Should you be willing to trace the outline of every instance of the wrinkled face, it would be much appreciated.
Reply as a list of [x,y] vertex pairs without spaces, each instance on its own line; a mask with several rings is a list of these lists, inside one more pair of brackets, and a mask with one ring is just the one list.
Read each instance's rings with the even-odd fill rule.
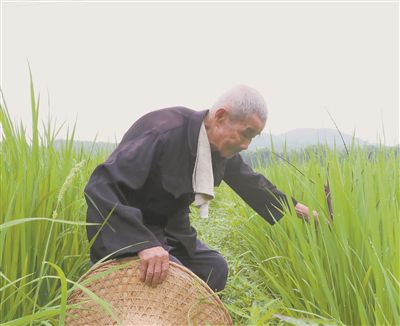
[[248,116],[243,119],[233,119],[229,116],[229,112],[225,111],[218,115],[217,112],[215,119],[215,130],[214,137],[211,143],[213,148],[219,151],[221,156],[229,158],[243,150],[247,149],[250,143],[254,137],[261,133],[265,126],[265,123],[255,114]]

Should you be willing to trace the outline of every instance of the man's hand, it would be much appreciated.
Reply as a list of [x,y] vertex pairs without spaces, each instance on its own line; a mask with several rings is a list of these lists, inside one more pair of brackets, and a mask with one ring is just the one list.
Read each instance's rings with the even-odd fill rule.
[[[300,203],[297,203],[295,207],[295,210],[298,217],[303,219],[308,222],[310,221],[310,219],[309,208],[306,206]],[[314,221],[317,225],[319,221],[318,213],[314,210],[313,209],[313,213]]]
[[158,247],[154,247],[140,251],[138,255],[140,259],[140,266],[139,270],[140,274],[140,280],[145,283],[154,287],[159,284],[163,282],[166,278],[168,273],[169,263],[169,253],[160,246],[156,246]]

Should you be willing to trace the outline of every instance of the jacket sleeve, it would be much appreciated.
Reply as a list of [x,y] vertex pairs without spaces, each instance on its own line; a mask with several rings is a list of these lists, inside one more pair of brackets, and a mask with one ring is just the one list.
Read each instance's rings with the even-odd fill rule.
[[144,185],[160,149],[158,134],[150,133],[139,138],[130,140],[120,144],[107,160],[96,168],[84,190],[85,198],[88,204],[87,219],[88,223],[96,223],[105,224],[101,226],[87,226],[87,233],[89,241],[96,237],[91,248],[91,260],[95,262],[102,258],[111,254],[107,259],[122,256],[134,255],[141,250],[160,245],[159,241],[156,237],[144,224],[141,210],[129,204],[132,200],[132,195]]
[[[244,162],[240,154],[237,154],[228,160],[225,171],[224,180],[237,194],[271,225],[282,218],[283,205],[288,206],[287,198],[285,194],[278,190],[275,185],[265,178],[262,174],[254,172],[251,167]],[[297,201],[292,197],[293,204],[296,205]]]

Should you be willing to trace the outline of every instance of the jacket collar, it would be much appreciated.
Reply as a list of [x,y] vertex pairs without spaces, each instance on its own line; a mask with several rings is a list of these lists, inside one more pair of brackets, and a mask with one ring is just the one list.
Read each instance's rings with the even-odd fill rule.
[[188,127],[188,143],[192,156],[196,157],[197,153],[198,141],[201,125],[203,121],[209,110],[204,110],[202,111],[195,111],[192,116],[189,122]]

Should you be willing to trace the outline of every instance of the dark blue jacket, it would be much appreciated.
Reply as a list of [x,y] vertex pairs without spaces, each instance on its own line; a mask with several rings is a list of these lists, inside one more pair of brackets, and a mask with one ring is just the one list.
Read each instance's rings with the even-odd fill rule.
[[[196,111],[181,107],[173,107],[149,113],[137,120],[126,133],[118,146],[107,159],[94,170],[85,188],[85,197],[88,205],[87,222],[104,224],[100,226],[87,226],[87,233],[89,241],[98,233],[91,249],[91,260],[95,262],[112,253],[111,258],[121,256],[134,255],[141,250],[156,246],[164,245],[183,246],[190,256],[196,246],[196,232],[189,222],[189,207],[194,199],[192,184],[192,177],[197,150],[198,137],[201,125],[208,111]],[[262,175],[253,171],[238,154],[229,159],[222,158],[217,152],[213,152],[212,156],[215,187],[219,185],[223,179],[237,193],[259,214],[272,225],[281,218],[282,202],[287,203],[286,196]]]

